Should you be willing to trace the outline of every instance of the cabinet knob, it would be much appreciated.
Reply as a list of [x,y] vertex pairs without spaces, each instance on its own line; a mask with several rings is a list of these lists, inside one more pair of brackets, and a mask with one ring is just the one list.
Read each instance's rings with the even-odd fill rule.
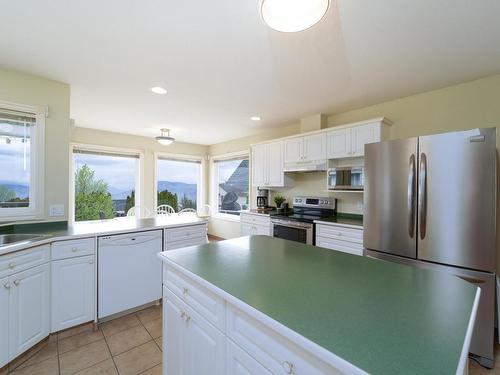
[[20,284],[20,280],[16,279],[17,280],[13,280],[15,281],[13,282],[15,286],[18,286]]
[[92,260],[91,258],[88,262],[89,264],[93,264],[94,262],[93,258]]
[[284,369],[286,374],[294,374],[294,364],[288,361],[284,361],[282,364],[283,369]]
[[6,289],[10,289],[11,286],[9,282],[8,282],[4,284],[4,288]]
[[340,232],[337,233],[338,236],[342,236],[342,233]]
[[12,268],[10,269],[15,268],[16,264],[13,262],[11,263],[9,263],[9,268]]
[[71,250],[72,252],[76,252],[77,251],[77,247],[73,247]]

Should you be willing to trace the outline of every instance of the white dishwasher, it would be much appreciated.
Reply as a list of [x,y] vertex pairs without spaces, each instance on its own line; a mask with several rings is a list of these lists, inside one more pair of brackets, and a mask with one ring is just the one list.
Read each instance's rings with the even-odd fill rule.
[[98,315],[99,319],[161,299],[162,291],[162,266],[157,254],[162,251],[162,230],[151,231],[98,237]]

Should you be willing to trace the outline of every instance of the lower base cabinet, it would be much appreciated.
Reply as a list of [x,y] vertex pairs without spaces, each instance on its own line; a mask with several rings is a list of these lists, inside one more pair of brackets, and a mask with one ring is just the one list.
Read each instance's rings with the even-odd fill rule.
[[270,371],[265,368],[257,361],[243,350],[235,344],[230,340],[230,339],[226,339],[226,375],[273,375]]
[[197,313],[164,287],[164,313],[166,321],[165,327],[166,331],[164,342],[166,347],[164,351],[164,362],[166,365],[166,374],[182,374],[187,375],[210,374],[224,374],[225,358],[225,339],[223,334]]
[[53,261],[51,266],[52,270],[52,284],[51,282],[52,300],[51,331],[55,332],[94,320],[95,310],[95,262],[94,255],[80,257]]
[[343,371],[322,360],[312,352],[300,346],[274,329],[225,300],[188,275],[180,272],[178,268],[165,263],[164,270],[163,302],[164,306],[163,327],[163,359],[165,375],[196,375],[200,374],[235,375],[260,375],[283,374],[308,375],[339,375],[350,372]]
[[9,300],[9,360],[13,359],[30,348],[49,335],[50,321],[50,265],[48,263],[14,274],[8,278],[10,287]]
[[9,288],[10,290],[9,278],[0,279],[0,342],[0,368],[9,362],[9,320]]

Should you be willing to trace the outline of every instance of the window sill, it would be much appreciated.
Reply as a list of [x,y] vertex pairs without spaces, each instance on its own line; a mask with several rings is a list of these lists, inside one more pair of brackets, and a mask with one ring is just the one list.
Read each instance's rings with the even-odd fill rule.
[[218,220],[221,220],[233,222],[240,222],[240,216],[233,215],[215,214],[211,216],[211,217]]

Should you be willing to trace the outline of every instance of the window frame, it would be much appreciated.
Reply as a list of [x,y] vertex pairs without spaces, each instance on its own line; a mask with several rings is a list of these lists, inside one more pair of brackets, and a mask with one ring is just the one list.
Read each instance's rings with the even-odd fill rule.
[[44,217],[45,196],[44,192],[45,154],[45,120],[48,115],[48,107],[26,105],[10,102],[0,100],[0,108],[35,115],[35,123],[33,135],[31,135],[30,152],[30,174],[29,197],[29,207],[7,208],[0,208],[0,221],[5,221],[10,222],[26,220],[43,219]]
[[[249,166],[250,164],[250,155],[249,151],[239,151],[230,153],[222,154],[210,157],[210,204],[212,208],[212,217],[229,221],[240,222],[240,215],[233,215],[219,212],[218,201],[218,170],[216,166],[217,162],[228,161],[240,158],[249,160]],[[250,201],[251,197],[250,194],[251,190],[250,171],[249,167],[249,175],[248,196]],[[248,210],[242,210],[239,212],[248,212]]]
[[[76,171],[74,157],[74,149],[82,149],[89,152],[117,154],[136,156],[139,158],[138,169],[135,176],[135,206],[144,206],[145,201],[144,198],[144,157],[145,153],[144,150],[97,145],[81,143],[70,143],[69,151],[70,163],[69,189],[68,220],[70,224],[85,222],[92,222],[97,220],[75,222],[75,173]],[[114,219],[105,219],[109,221]]]
[[199,185],[197,189],[197,210],[199,211],[205,204],[205,195],[206,157],[186,154],[171,153],[159,152],[154,152],[154,178],[153,182],[154,186],[153,191],[154,196],[153,201],[154,205],[153,210],[155,213],[158,206],[158,191],[157,187],[158,183],[158,160],[162,158],[169,159],[177,161],[196,162],[200,162],[200,166]]

